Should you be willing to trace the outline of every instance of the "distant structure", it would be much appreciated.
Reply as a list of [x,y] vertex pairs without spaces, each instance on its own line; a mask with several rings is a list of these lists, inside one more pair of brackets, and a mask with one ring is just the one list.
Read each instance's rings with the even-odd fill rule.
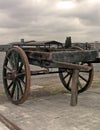
[[98,41],[96,41],[92,43],[88,43],[91,45],[91,48],[94,48],[100,51],[100,42]]

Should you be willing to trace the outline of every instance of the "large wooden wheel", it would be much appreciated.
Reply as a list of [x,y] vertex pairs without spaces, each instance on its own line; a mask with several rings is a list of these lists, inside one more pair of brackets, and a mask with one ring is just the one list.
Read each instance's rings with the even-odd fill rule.
[[[79,71],[78,86],[78,93],[81,93],[87,90],[91,85],[93,78],[94,70],[93,69],[89,71]],[[72,78],[73,70],[71,69],[66,69],[68,68],[65,69],[59,68],[59,76],[62,83],[67,90],[71,91],[71,86]],[[87,65],[92,67],[94,66],[90,63],[89,65],[89,63]],[[85,62],[84,65],[86,64]]]
[[13,103],[16,104],[20,104],[24,102],[27,98],[29,94],[30,88],[30,69],[28,59],[24,51],[19,47],[14,47],[10,49],[7,53],[5,57],[3,68],[3,80],[5,91],[9,100]]
[[[92,67],[93,68],[89,71],[85,71],[81,70],[79,71],[78,84],[78,93],[81,93],[87,90],[91,85],[93,78],[94,72],[93,65],[90,63],[78,63],[82,65],[87,65]],[[65,68],[67,69],[63,68],[59,68],[59,76],[62,83],[67,90],[71,91],[71,87],[72,79],[73,70],[71,69]],[[79,47],[73,47],[70,49],[83,50]]]

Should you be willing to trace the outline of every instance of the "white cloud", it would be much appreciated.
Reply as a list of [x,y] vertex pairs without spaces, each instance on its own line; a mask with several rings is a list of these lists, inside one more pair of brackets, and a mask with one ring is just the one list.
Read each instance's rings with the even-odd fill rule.
[[71,9],[73,9],[75,7],[75,3],[72,1],[59,1],[57,4],[57,8],[60,9],[61,9],[65,10],[66,8],[66,10]]

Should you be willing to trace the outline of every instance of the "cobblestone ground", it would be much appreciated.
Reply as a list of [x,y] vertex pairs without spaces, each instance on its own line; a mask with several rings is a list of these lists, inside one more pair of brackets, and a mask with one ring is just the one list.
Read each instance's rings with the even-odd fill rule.
[[70,94],[61,94],[45,96],[41,96],[37,98],[32,99],[34,98],[32,96],[23,104],[19,106],[14,105],[7,101],[7,99],[5,99],[6,101],[0,105],[0,112],[14,123],[18,125],[23,130],[100,130],[100,89],[90,89],[90,90],[84,93],[79,95],[78,104],[77,106],[73,107],[70,106]]

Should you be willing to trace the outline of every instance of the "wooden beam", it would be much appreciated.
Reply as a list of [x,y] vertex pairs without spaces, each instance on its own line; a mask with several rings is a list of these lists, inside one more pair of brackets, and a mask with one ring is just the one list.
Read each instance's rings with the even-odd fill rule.
[[81,50],[75,51],[77,50],[70,51],[69,49],[69,52],[67,48],[66,51],[62,51],[52,52],[51,53],[49,57],[49,60],[54,60],[60,62],[75,63],[82,62],[86,62],[84,63],[91,61],[95,61],[98,56],[98,52],[95,50]]
[[72,80],[71,91],[71,103],[70,101],[71,106],[76,106],[77,105],[78,95],[78,82],[79,70],[73,70]]
[[69,63],[62,62],[54,61],[52,62],[59,68],[64,68],[73,69],[82,70],[89,71],[93,68],[91,66],[81,65]]

